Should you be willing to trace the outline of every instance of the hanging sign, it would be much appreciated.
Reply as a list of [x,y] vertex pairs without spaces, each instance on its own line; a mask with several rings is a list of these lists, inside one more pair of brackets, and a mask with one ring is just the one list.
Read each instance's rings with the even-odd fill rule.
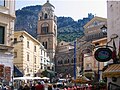
[[100,48],[96,50],[94,54],[95,59],[100,62],[104,62],[109,61],[112,57],[112,51],[108,48]]

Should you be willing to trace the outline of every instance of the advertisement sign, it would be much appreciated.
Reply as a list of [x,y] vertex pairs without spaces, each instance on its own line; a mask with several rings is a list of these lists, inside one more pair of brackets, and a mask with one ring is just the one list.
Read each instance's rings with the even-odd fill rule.
[[112,51],[108,48],[100,48],[96,50],[94,56],[96,60],[100,62],[104,62],[109,61],[112,57]]

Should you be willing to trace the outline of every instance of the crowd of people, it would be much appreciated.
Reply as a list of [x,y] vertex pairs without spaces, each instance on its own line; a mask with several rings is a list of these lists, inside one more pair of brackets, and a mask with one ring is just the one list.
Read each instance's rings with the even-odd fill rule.
[[26,84],[22,85],[24,86],[20,85],[18,89],[19,90],[59,90],[61,89],[57,88],[57,85],[53,84],[55,85],[49,84],[46,85],[41,82],[36,83],[38,84],[33,83],[32,85]]
[[44,90],[44,85],[39,82],[38,83],[37,85],[33,84],[30,86],[28,84],[24,84],[24,86],[20,85],[18,89],[19,90]]

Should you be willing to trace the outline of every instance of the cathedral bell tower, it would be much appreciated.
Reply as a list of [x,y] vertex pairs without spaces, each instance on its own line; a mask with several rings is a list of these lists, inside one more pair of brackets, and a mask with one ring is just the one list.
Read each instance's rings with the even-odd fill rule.
[[54,58],[55,52],[57,44],[57,18],[54,13],[54,11],[55,7],[51,4],[50,5],[49,0],[47,0],[47,2],[43,5],[41,10],[38,16],[38,24],[37,35],[38,33],[37,38],[42,44],[45,48],[46,50],[47,48],[48,57],[49,55],[51,62]]

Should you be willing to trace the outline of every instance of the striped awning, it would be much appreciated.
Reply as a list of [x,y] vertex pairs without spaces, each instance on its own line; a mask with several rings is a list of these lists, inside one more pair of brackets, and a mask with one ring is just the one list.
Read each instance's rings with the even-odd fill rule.
[[120,64],[113,64],[109,66],[103,73],[103,77],[120,77]]

